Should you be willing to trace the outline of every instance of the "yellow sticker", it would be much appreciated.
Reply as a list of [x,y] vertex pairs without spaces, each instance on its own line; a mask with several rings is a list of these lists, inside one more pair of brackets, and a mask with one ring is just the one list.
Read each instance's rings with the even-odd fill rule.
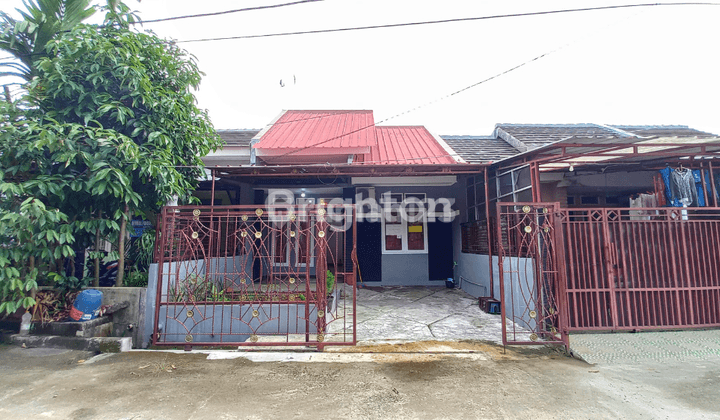
[[423,226],[421,225],[417,225],[419,226],[409,226],[408,228],[408,232],[411,233],[419,233],[423,232]]

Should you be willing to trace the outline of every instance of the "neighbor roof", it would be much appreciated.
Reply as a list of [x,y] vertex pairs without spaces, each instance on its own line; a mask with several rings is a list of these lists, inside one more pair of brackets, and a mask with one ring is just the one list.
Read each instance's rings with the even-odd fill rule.
[[568,138],[574,137],[593,138],[626,137],[632,137],[632,134],[613,127],[596,124],[497,124],[495,130],[495,136],[503,138],[521,151],[530,150]]
[[562,168],[577,164],[638,163],[642,162],[663,161],[668,159],[710,157],[720,158],[720,138],[715,135],[690,128],[686,126],[633,126],[625,125],[611,126],[596,124],[540,125],[509,125],[501,124],[496,127],[497,136],[504,135],[503,139],[527,147],[527,150],[516,157],[525,160],[542,160],[545,169]]
[[217,130],[218,135],[224,140],[227,146],[248,147],[252,138],[261,131],[258,129],[224,129],[222,130]]
[[520,153],[520,151],[512,146],[504,140],[500,138],[489,136],[446,135],[440,137],[460,156],[468,163],[477,164],[486,163],[500,160]]
[[695,137],[700,138],[717,137],[716,135],[691,128],[690,127],[683,125],[615,125],[613,127],[641,137],[653,136],[662,137]]
[[460,155],[468,163],[484,163],[510,159],[516,156],[526,159],[531,156],[535,159],[540,158],[551,168],[553,160],[566,166],[572,163],[598,163],[616,160],[629,161],[650,161],[665,158],[669,156],[705,156],[717,154],[720,150],[717,136],[681,125],[619,125],[585,124],[497,124],[492,136],[442,136],[446,143]]

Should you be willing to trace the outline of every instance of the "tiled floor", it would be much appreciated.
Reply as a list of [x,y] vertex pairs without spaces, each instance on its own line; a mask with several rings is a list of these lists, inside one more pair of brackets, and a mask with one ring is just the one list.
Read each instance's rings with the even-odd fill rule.
[[480,310],[477,299],[458,289],[448,289],[444,287],[403,287],[369,288],[365,287],[357,290],[357,334],[358,342],[448,340],[483,340],[502,344],[500,315],[491,315]]

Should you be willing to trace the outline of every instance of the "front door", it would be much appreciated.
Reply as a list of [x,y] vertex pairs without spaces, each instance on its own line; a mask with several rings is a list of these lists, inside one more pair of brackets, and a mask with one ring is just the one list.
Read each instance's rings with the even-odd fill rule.
[[428,222],[428,267],[430,280],[443,280],[454,277],[453,270],[453,260],[452,223],[443,222],[438,220],[434,222]]

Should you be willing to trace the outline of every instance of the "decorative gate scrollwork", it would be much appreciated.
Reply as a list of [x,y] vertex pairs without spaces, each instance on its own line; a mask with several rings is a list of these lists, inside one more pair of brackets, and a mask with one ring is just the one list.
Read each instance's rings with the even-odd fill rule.
[[351,345],[356,343],[355,321],[355,269],[351,255],[355,245],[355,215],[353,205],[305,205],[301,206],[185,206],[164,208],[156,257],[159,274],[150,284],[156,292],[155,319],[153,339],[155,345],[183,346],[187,349],[193,346],[255,346],[300,345],[304,346]]
[[555,226],[559,208],[558,203],[497,203],[499,255],[498,262],[502,308],[503,344],[541,344],[556,343],[568,346],[565,297],[565,283],[563,265],[562,246],[557,245],[563,240]]

